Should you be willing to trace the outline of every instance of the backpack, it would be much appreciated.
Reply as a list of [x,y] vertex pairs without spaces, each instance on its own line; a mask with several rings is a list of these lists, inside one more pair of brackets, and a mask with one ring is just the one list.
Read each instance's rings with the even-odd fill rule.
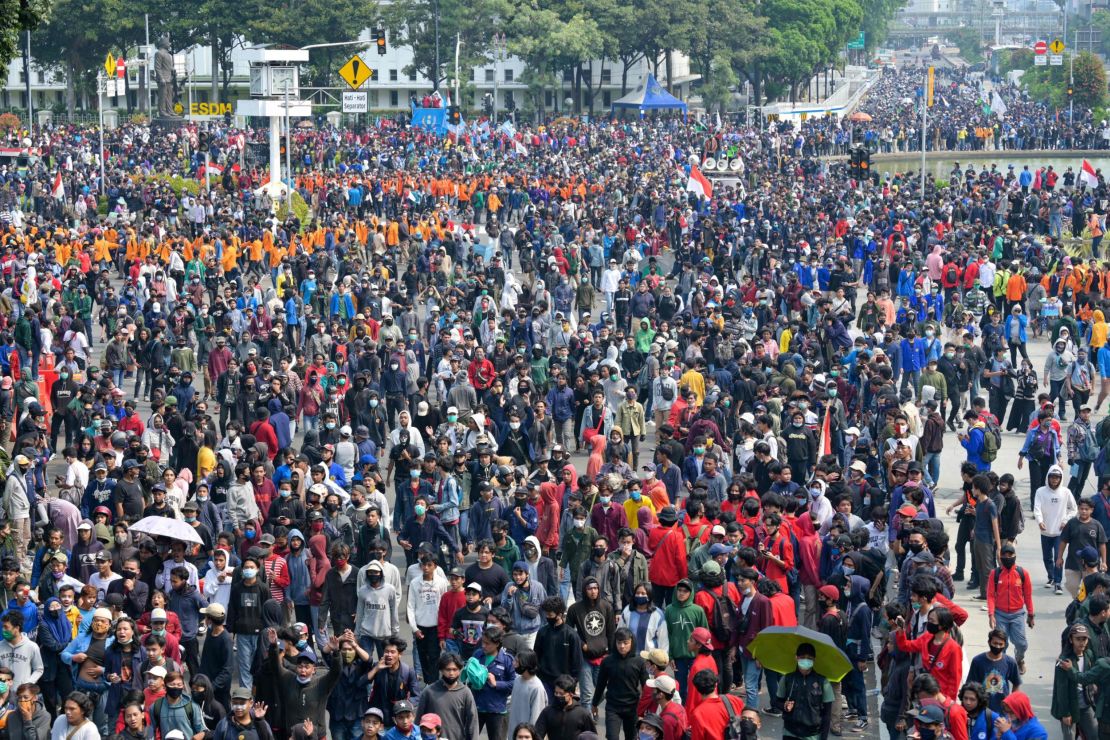
[[728,723],[724,729],[724,740],[741,740],[744,736],[742,728],[742,717],[733,708],[731,695],[720,696],[722,703],[725,707],[728,718]]
[[1078,448],[1078,456],[1081,461],[1090,462],[1094,462],[1098,457],[1101,450],[1093,431],[1088,428],[1081,443]]
[[691,535],[685,522],[682,526],[682,530],[684,534],[686,550],[688,558],[702,543],[700,538],[704,531],[709,525],[703,525],[695,535]]
[[667,383],[662,377],[659,381],[660,385],[660,396],[662,400],[669,402],[674,400],[675,396],[675,387],[673,383]]
[[719,640],[723,644],[727,644],[731,639],[737,616],[736,607],[727,596],[727,582],[721,585],[721,595],[716,594],[711,588],[706,590],[713,599],[712,627],[711,632],[714,640]]
[[[687,718],[683,719],[684,724],[679,735],[679,740],[691,740],[692,735],[692,731]],[[664,710],[661,716],[663,718],[670,716],[675,717],[677,722],[679,719],[677,712]],[[667,705],[669,710],[675,705],[672,703]]]
[[1039,425],[1029,446],[1028,455],[1029,459],[1044,459],[1052,456],[1054,431],[1046,425]]
[[[1026,573],[1021,566],[1014,566],[1019,578],[1019,587],[1023,592]],[[1000,579],[1000,573],[1001,567],[999,567],[994,569],[994,585],[997,593],[997,591]]]
[[957,283],[959,277],[957,268],[953,265],[950,264],[946,269],[944,281],[948,283],[953,284]]
[[984,443],[980,455],[983,461],[988,463],[992,462],[997,458],[999,447],[999,440],[991,432],[988,428],[984,428]]

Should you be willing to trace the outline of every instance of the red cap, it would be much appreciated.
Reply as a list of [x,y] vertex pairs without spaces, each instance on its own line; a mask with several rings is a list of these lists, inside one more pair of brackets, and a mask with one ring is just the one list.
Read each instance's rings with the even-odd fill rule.
[[439,715],[434,713],[427,713],[421,716],[419,724],[420,727],[425,727],[434,729],[442,727],[442,721]]
[[708,649],[712,650],[713,649],[711,633],[708,628],[702,627],[696,627],[691,634],[691,638],[697,643]]
[[915,516],[918,512],[918,508],[910,504],[905,504],[898,509],[897,514],[905,516]]
[[840,596],[840,591],[835,586],[829,585],[824,585],[819,588],[819,594],[827,599],[839,601]]

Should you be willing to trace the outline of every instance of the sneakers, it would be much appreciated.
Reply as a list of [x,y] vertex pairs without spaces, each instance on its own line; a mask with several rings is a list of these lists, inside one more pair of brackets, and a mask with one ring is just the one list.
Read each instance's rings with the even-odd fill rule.
[[1052,589],[1056,585],[1053,580],[1052,582],[1050,579],[1050,581],[1046,583],[1044,587],[1047,589]]
[[1055,595],[1061,595],[1063,594],[1063,590],[1060,584],[1056,583],[1054,591]]
[[978,601],[986,601],[986,596],[978,594],[975,594],[972,598],[973,600]]
[[1026,672],[1026,665],[1024,660],[1018,662],[1019,673],[1023,676]]
[[761,709],[762,713],[769,716],[777,717],[781,717],[783,713],[782,710],[772,706]]
[[964,574],[961,572],[957,572],[957,573],[953,575],[953,581],[956,582],[962,582],[964,579]]
[[869,720],[866,718],[861,718],[852,726],[851,731],[854,733],[862,733],[866,732],[869,726]]

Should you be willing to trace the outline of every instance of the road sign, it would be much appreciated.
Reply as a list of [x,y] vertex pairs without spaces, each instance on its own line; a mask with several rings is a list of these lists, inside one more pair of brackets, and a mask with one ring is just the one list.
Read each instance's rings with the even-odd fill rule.
[[339,75],[351,88],[355,89],[359,88],[372,77],[373,72],[357,54],[339,69]]
[[1046,55],[1041,54],[1039,55],[1035,55],[1034,60],[1034,66],[1047,66],[1048,58]]
[[1053,40],[1049,46],[1051,53],[1055,55],[1061,55],[1066,48],[1064,42],[1058,38]]
[[117,63],[115,58],[111,52],[109,52],[104,62],[104,67],[107,73],[108,77],[114,77],[116,73],[116,69]]
[[856,39],[848,42],[847,47],[850,50],[861,50],[865,48],[865,32],[861,31]]
[[106,81],[106,86],[105,93],[107,98],[112,98],[117,96],[117,80],[113,78],[108,78]]
[[926,102],[926,107],[932,107],[934,102],[934,91],[935,71],[935,67],[931,66],[928,69],[927,79]]
[[1054,66],[1062,66],[1064,58],[1062,54],[1055,54],[1055,53],[1048,56],[1049,61],[1049,65]]
[[126,59],[122,57],[117,60],[116,65],[116,76],[120,79],[124,79],[126,72]]
[[342,112],[355,114],[368,112],[368,93],[364,91],[344,91],[342,94]]
[[1044,55],[1048,52],[1048,47],[1047,42],[1043,40],[1038,40],[1034,45],[1033,50],[1036,55]]

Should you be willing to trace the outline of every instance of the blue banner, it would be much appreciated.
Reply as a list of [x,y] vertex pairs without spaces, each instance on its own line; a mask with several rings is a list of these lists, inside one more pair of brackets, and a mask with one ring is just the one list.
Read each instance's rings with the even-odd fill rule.
[[420,128],[427,131],[442,135],[446,134],[447,130],[446,112],[446,108],[429,108],[413,107],[411,126],[415,128]]

